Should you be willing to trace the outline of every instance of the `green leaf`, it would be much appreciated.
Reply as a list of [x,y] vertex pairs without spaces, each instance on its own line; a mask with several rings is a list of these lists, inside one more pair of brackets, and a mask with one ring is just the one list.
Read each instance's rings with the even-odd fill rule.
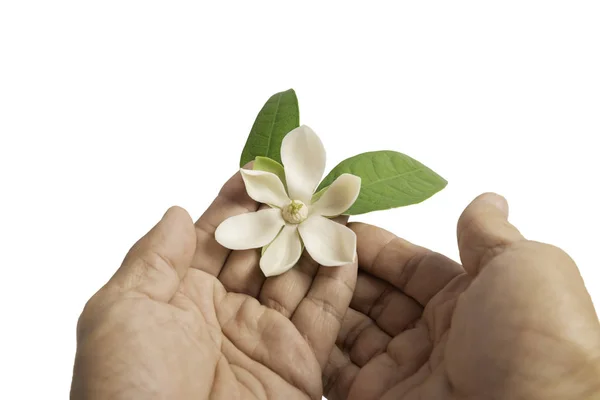
[[267,157],[257,156],[254,161],[253,168],[255,170],[257,170],[274,173],[276,175],[277,175],[284,185],[284,187],[287,187],[286,184],[285,174],[283,166],[278,162]]
[[334,168],[319,185],[316,193],[330,185],[336,178],[344,173],[354,174],[361,178],[361,188],[360,193],[355,203],[345,214],[354,215],[375,211],[405,206],[422,202],[441,190],[447,185],[447,181],[426,166],[406,155],[392,151],[377,151],[359,154],[343,161]]
[[290,131],[299,126],[299,114],[298,101],[295,93],[293,89],[275,94],[267,101],[257,116],[241,155],[240,164],[240,168],[258,156],[262,156],[270,158],[281,163],[280,152],[281,144],[284,137]]

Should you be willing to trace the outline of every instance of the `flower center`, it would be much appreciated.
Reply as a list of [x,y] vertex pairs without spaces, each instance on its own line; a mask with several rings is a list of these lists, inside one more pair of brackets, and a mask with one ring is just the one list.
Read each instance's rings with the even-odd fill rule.
[[298,224],[302,222],[307,218],[308,214],[308,207],[301,201],[297,200],[293,200],[291,203],[282,209],[282,217],[286,222],[294,224]]

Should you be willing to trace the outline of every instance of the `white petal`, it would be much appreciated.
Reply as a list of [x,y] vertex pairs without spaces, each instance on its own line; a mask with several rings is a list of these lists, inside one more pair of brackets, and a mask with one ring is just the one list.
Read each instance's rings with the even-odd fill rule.
[[285,223],[281,215],[282,210],[271,208],[254,212],[237,215],[229,218],[222,222],[217,228],[215,232],[215,238],[218,243],[227,248],[234,250],[241,250],[261,247],[271,242],[277,235]]
[[300,257],[302,250],[301,242],[297,230],[297,225],[287,224],[281,231],[277,237],[267,248],[260,260],[260,267],[266,277],[282,274],[293,267]]
[[268,172],[257,170],[250,170],[242,169],[240,170],[248,195],[257,202],[272,205],[281,208],[289,204],[290,202],[282,182],[275,174]]
[[299,232],[307,251],[313,259],[323,266],[339,266],[354,262],[356,251],[356,236],[354,232],[345,226],[330,220],[322,216],[314,215],[299,225]]
[[342,174],[327,188],[323,194],[311,207],[311,214],[316,215],[322,215],[328,217],[337,216],[348,210],[356,200],[359,194],[361,185],[361,178],[355,175],[349,174]]
[[311,197],[319,182],[323,175],[326,157],[325,150],[321,141],[317,135],[309,127],[302,125],[288,133],[283,139],[281,149],[281,157],[284,167],[289,195],[292,200],[300,200],[306,204],[310,204]]

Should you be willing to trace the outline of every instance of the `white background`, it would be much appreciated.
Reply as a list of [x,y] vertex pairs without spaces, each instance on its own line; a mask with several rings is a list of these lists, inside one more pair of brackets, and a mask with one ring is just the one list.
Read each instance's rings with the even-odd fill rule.
[[319,133],[328,151],[328,169],[347,157],[369,150],[388,149],[404,152],[431,167],[450,182],[444,191],[420,205],[361,216],[360,220],[378,224],[402,236],[458,259],[454,229],[458,216],[471,199],[485,190],[505,194],[511,205],[511,220],[527,237],[555,244],[567,250],[579,265],[596,305],[600,304],[598,175],[600,168],[596,138],[600,132],[600,10],[597,2],[347,2],[292,2],[24,1],[0,2],[0,242],[2,274],[0,278],[2,398],[67,398],[75,345],[75,322],[86,300],[112,275],[129,247],[155,223],[170,205],[179,204],[197,218],[212,200],[222,183],[234,172],[254,117],[270,94],[292,87],[300,99],[301,121]]

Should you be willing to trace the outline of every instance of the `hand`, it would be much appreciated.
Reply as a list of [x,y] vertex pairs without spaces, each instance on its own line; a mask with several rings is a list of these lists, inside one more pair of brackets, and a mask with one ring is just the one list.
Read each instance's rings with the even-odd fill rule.
[[86,305],[78,324],[78,343],[71,394],[72,399],[290,399],[320,399],[322,392],[321,371],[333,347],[354,289],[357,267],[321,268],[307,257],[302,257],[295,268],[281,276],[265,279],[258,267],[258,250],[230,251],[216,244],[213,230],[228,216],[258,209],[258,205],[247,196],[239,172],[223,188],[215,201],[195,225],[183,208],[171,208],[157,225],[131,249],[117,273]]
[[329,399],[436,399],[477,400],[490,399],[567,400],[600,398],[600,326],[591,301],[575,264],[563,251],[551,246],[526,240],[507,220],[508,207],[504,199],[497,195],[487,194],[479,197],[465,211],[458,222],[458,243],[463,266],[441,255],[413,245],[383,230],[365,224],[350,224],[358,236],[359,276],[351,306],[347,313],[335,348],[325,369],[326,395]]

